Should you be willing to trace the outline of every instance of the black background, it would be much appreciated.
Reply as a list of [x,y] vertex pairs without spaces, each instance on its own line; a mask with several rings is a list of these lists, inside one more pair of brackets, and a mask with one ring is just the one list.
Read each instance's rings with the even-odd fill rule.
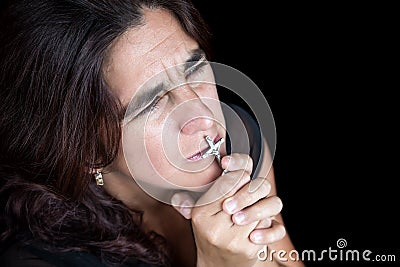
[[[399,122],[398,98],[394,95],[399,89],[399,82],[393,79],[398,76],[398,61],[395,57],[396,37],[399,31],[395,26],[394,7],[388,6],[345,4],[284,4],[280,6],[268,4],[260,5],[263,1],[202,1],[193,1],[211,28],[214,51],[213,61],[229,65],[248,75],[262,90],[273,112],[277,134],[277,144],[274,162],[278,193],[284,203],[283,214],[288,232],[298,250],[312,249],[320,251],[329,247],[336,249],[336,242],[340,237],[347,240],[347,249],[370,250],[375,254],[395,254],[399,263],[400,255],[398,241],[398,220],[394,218],[398,211],[398,187],[394,184],[400,177],[398,170],[399,151],[397,126]],[[306,266],[333,265],[349,265],[351,262],[326,261],[317,263],[308,262]],[[373,262],[364,262],[357,264],[372,266]],[[384,266],[394,266],[394,263],[383,263]]]

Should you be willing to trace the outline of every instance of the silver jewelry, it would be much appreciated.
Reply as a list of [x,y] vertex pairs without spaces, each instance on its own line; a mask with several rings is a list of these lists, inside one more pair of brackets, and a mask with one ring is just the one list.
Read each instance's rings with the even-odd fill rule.
[[101,171],[97,171],[94,175],[95,176],[96,184],[99,186],[103,186],[104,184],[102,173]]
[[214,155],[217,160],[218,164],[220,165],[223,170],[223,171],[222,175],[226,174],[228,171],[222,168],[221,162],[221,158],[219,150],[221,145],[225,141],[224,138],[221,138],[218,142],[214,143],[210,136],[207,135],[205,138],[210,148],[210,149],[205,152],[202,156],[202,158],[205,158],[211,155]]
[[202,158],[205,158],[211,155],[214,155],[216,158],[219,164],[220,164],[220,154],[219,149],[221,145],[224,141],[224,138],[222,138],[217,142],[215,144],[208,134],[205,138],[210,148],[210,149],[205,152],[202,156]]

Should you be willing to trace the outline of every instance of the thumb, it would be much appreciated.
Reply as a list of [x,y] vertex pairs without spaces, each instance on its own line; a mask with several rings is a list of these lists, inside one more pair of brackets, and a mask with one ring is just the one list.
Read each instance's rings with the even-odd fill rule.
[[194,206],[195,201],[193,199],[188,193],[184,192],[178,192],[173,195],[171,199],[171,203],[172,205],[181,215],[187,219],[191,219],[191,215],[192,209]]

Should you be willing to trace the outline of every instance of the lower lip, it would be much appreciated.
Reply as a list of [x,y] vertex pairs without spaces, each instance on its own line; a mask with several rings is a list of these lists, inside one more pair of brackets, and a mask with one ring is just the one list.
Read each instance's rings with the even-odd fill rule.
[[[193,156],[191,156],[190,158],[186,159],[191,162],[195,162],[201,160],[202,158],[202,152],[200,152],[198,153]],[[214,140],[214,143],[218,142],[221,138],[218,134]],[[204,151],[208,149],[207,147]]]
[[198,160],[202,159],[202,156],[200,151],[199,153],[198,153],[193,156],[189,158],[188,157],[188,161],[193,162],[200,161]]

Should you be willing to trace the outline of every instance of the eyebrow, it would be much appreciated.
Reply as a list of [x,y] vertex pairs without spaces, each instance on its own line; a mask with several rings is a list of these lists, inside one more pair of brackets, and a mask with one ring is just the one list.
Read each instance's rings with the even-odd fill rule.
[[[129,117],[135,114],[135,117],[144,111],[147,107],[153,103],[153,101],[159,97],[163,94],[167,92],[167,88],[164,83],[160,83],[146,90],[140,90],[137,96],[134,97],[133,102],[129,106],[126,112],[125,117]],[[191,51],[189,58],[185,62],[183,71],[185,73],[199,61],[205,57],[205,53],[202,49],[198,48]]]

